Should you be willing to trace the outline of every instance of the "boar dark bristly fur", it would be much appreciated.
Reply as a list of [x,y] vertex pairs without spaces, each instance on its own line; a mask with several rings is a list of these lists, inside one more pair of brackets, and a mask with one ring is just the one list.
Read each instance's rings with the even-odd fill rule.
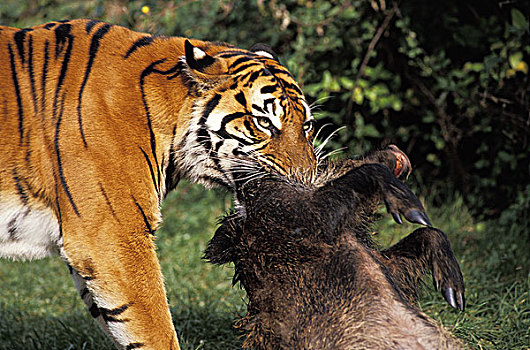
[[442,231],[432,228],[420,228],[390,248],[379,251],[372,242],[369,229],[376,204],[382,200],[398,222],[401,214],[410,221],[429,224],[422,205],[409,189],[393,176],[406,177],[411,166],[402,152],[393,146],[361,161],[350,161],[324,166],[317,186],[311,188],[271,178],[253,181],[242,185],[237,196],[240,206],[239,210],[225,218],[209,244],[205,257],[215,264],[233,262],[235,266],[234,283],[239,281],[248,294],[248,314],[239,321],[239,327],[248,333],[244,346],[257,349],[461,349],[462,344],[417,308],[413,303],[421,276],[431,271],[435,283],[452,306],[464,309],[464,288],[462,276],[446,235]]

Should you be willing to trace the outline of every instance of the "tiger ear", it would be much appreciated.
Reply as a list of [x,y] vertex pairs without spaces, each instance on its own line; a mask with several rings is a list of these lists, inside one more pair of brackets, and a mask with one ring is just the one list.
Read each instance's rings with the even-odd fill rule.
[[271,47],[265,44],[260,43],[256,43],[258,44],[253,45],[249,51],[254,53],[274,60],[280,63],[279,59],[275,52],[273,51]]
[[193,45],[189,40],[185,40],[185,60],[187,65],[194,75],[198,80],[204,80],[204,82],[211,82],[215,80],[215,76],[225,75],[227,71],[227,65],[225,60],[215,58],[209,55],[202,49]]

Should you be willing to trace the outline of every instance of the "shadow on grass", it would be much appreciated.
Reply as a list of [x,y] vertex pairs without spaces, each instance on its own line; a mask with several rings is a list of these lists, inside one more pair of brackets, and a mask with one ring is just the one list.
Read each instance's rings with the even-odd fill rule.
[[[112,350],[116,349],[111,341],[91,318],[88,312],[84,313],[80,312],[67,313],[57,317],[32,313],[31,311],[21,311],[14,305],[10,305],[0,302],[0,350],[96,350]],[[217,311],[209,307],[193,308],[172,311],[173,319],[178,331],[182,350],[211,349],[234,349],[241,348],[242,341],[232,326],[236,315]]]

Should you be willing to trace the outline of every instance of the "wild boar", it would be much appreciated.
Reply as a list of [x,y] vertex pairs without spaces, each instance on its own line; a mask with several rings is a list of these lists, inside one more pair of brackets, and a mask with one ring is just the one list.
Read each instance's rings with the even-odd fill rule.
[[[421,276],[431,272],[436,287],[452,307],[464,310],[464,283],[460,269],[445,233],[432,227],[419,200],[397,177],[404,179],[411,170],[409,159],[397,147],[391,146],[359,161],[345,161],[323,165],[318,179],[311,185],[303,185],[272,177],[246,182],[237,191],[237,210],[224,218],[206,250],[204,257],[214,264],[235,263],[234,283],[240,282],[248,295],[247,314],[236,325],[248,334],[243,347],[258,349],[462,349],[462,343],[427,316],[415,304]],[[401,214],[408,220],[428,226],[416,230],[393,246],[379,251],[372,240],[370,228],[376,207],[381,200],[397,222],[401,222]]]

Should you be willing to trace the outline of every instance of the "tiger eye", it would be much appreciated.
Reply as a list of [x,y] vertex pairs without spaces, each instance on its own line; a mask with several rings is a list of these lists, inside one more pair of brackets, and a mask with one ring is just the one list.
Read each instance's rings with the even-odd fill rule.
[[262,117],[258,117],[257,119],[257,123],[263,128],[267,129],[271,126],[271,122],[268,118]]

